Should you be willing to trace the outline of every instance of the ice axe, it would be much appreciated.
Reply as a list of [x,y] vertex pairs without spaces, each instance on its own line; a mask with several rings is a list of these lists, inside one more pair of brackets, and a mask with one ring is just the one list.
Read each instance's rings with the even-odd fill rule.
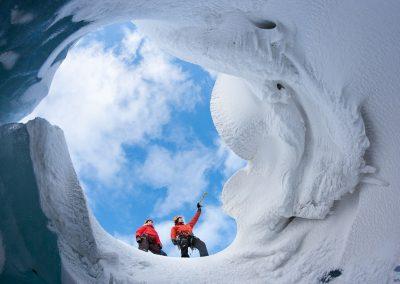
[[204,199],[207,195],[207,192],[204,192],[201,197],[199,201],[198,200],[198,204],[202,205],[202,203]]

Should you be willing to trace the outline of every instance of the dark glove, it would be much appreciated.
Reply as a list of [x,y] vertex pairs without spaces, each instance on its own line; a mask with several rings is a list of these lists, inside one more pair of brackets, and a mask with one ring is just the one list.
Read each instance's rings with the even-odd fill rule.
[[178,243],[176,239],[172,239],[172,243],[175,245],[179,244]]
[[197,205],[197,209],[200,210],[201,210],[202,206],[198,201]]
[[136,239],[137,243],[141,243],[142,242],[142,238],[139,236],[137,236]]

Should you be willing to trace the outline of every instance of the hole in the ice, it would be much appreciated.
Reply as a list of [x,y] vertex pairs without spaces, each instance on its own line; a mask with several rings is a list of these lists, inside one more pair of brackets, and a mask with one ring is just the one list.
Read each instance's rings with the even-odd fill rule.
[[277,26],[275,22],[267,20],[262,21],[254,22],[255,26],[261,29],[268,29],[268,30],[276,28],[276,26]]
[[[221,188],[228,177],[244,164],[221,141],[214,127],[209,110],[209,102],[215,76],[200,67],[167,55],[149,40],[144,38],[130,22],[106,27],[83,38],[72,47],[54,77],[49,94],[35,110],[31,117],[40,116],[63,129],[75,168],[88,199],[89,206],[104,229],[117,238],[137,248],[135,233],[149,217],[154,220],[154,226],[160,237],[164,251],[170,256],[180,257],[180,251],[172,244],[170,235],[174,216],[182,214],[188,223],[197,211],[196,204],[203,192],[208,192],[201,215],[193,231],[194,235],[204,241],[210,254],[215,254],[230,245],[236,234],[236,225],[233,219],[223,213],[220,200]],[[191,257],[199,256],[198,250],[188,250]]]
[[321,277],[320,282],[323,283],[328,283],[338,277],[342,275],[342,270],[340,269],[335,269],[337,270],[332,270],[328,272],[327,272]]
[[283,85],[279,83],[278,82],[276,86],[278,90],[284,89]]

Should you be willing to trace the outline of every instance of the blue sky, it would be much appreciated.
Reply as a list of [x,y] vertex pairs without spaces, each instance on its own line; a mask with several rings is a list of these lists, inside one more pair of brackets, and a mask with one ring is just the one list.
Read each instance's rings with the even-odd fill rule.
[[105,230],[123,241],[134,245],[133,233],[149,217],[154,219],[168,255],[177,256],[178,252],[171,244],[169,236],[173,216],[183,214],[188,222],[195,212],[197,200],[204,191],[208,192],[202,217],[194,232],[207,243],[210,253],[218,252],[230,244],[236,233],[235,222],[221,211],[220,196],[223,183],[233,172],[243,165],[243,161],[232,153],[219,138],[212,121],[209,108],[210,97],[216,74],[166,54],[147,38],[143,37],[133,24],[125,23],[104,28],[81,39],[69,53],[53,79],[49,94],[28,118],[39,116],[46,118],[53,124],[59,125],[64,131],[74,165],[87,196],[90,207]]

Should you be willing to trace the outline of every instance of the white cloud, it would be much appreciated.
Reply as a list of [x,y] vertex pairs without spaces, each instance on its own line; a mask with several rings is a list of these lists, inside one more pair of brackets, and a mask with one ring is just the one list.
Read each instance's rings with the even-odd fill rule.
[[172,219],[158,224],[156,222],[155,227],[157,231],[161,240],[163,245],[163,249],[168,255],[169,256],[180,257],[180,252],[177,247],[173,245],[170,236],[171,229],[173,225]]
[[[96,42],[83,46],[78,46],[69,52],[67,57],[57,72],[52,83],[49,94],[26,120],[38,116],[44,117],[52,123],[60,126],[64,131],[75,166],[80,173],[110,184],[116,182],[114,177],[121,169],[126,161],[122,146],[126,144],[145,144],[149,137],[160,136],[163,126],[169,122],[173,109],[183,109],[190,110],[199,100],[199,90],[182,70],[174,63],[170,57],[159,50],[137,32],[126,33],[122,46],[122,51],[118,54],[113,50],[106,50],[102,44]],[[126,60],[137,53],[141,54],[142,59],[138,64],[132,65]]]
[[123,242],[132,246],[138,247],[137,246],[136,240],[133,234],[131,235],[126,235],[120,234],[116,232],[114,232],[113,236],[117,239]]
[[154,216],[163,216],[169,213],[175,209],[179,209],[184,205],[188,203],[193,203],[207,187],[209,182],[206,177],[206,171],[214,167],[215,163],[213,159],[213,151],[201,145],[197,145],[186,151],[180,151],[172,153],[164,148],[158,146],[154,146],[149,149],[149,154],[142,167],[138,168],[136,173],[142,181],[156,188],[167,188],[167,197],[155,205],[154,212]]
[[131,61],[136,59],[138,50],[143,41],[143,37],[137,32],[132,32],[129,30],[125,30],[125,36],[122,41],[122,46],[125,52],[120,56],[125,60],[127,60]]
[[229,178],[232,174],[245,165],[245,161],[240,158],[224,145],[221,140],[217,140],[217,149],[213,148],[208,148],[199,143],[193,143],[187,146],[188,142],[179,137],[185,135],[180,131],[175,133],[175,141],[180,141],[180,150],[172,152],[160,146],[153,146],[149,148],[147,157],[143,165],[136,167],[135,176],[139,177],[141,181],[155,188],[166,190],[166,197],[161,199],[155,204],[153,214],[158,217],[164,216],[177,209],[181,208],[187,204],[194,204],[202,192],[206,191],[209,185],[209,181],[207,175],[208,171],[221,167],[224,178]]
[[[137,32],[127,32],[118,51],[114,49],[106,49],[103,44],[96,42],[76,47],[70,51],[54,77],[49,94],[25,121],[36,116],[40,116],[61,127],[64,131],[75,167],[81,176],[117,187],[120,180],[115,177],[130,170],[125,168],[127,160],[123,145],[137,145],[146,146],[152,138],[160,137],[163,128],[171,119],[172,112],[178,110],[191,111],[200,100],[200,90],[177,65],[173,63],[173,59],[159,50]],[[217,147],[208,148],[199,143],[188,143],[186,128],[175,127],[167,140],[177,145],[180,150],[171,152],[159,146],[150,146],[145,162],[138,168],[129,172],[146,184],[166,190],[166,197],[154,206],[155,217],[162,217],[174,210],[181,209],[186,203],[195,204],[199,196],[208,186],[207,171],[221,166],[225,177],[229,176],[245,163],[218,140]],[[226,242],[227,236],[234,233],[221,209],[208,206],[194,232],[206,242],[210,249]],[[164,244],[164,249],[170,256],[180,256],[179,252],[172,244],[169,237],[172,221],[155,224]],[[136,246],[133,236],[125,236],[114,232],[114,236],[127,243]],[[93,208],[96,204],[95,197],[88,199]],[[132,60],[139,60],[138,64],[132,65]],[[127,175],[122,180],[133,178]],[[88,186],[84,186],[86,190],[91,190]]]

